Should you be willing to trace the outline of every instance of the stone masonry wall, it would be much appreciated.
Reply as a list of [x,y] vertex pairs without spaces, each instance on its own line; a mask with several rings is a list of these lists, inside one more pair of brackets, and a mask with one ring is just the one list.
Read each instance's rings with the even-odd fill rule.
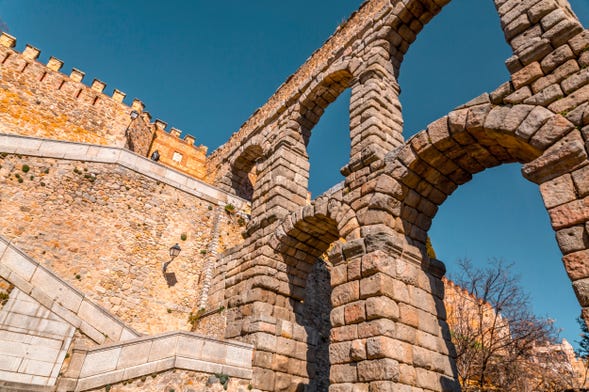
[[[68,77],[58,71],[64,63],[52,57],[46,66],[36,61],[40,51],[28,44],[22,54],[12,49],[16,42],[14,38],[3,33],[0,42],[0,132],[5,133],[117,146],[125,146],[128,127],[131,123],[130,111],[135,110],[140,113],[143,109],[143,104],[136,99],[131,107],[122,102],[126,94],[115,89],[111,98],[104,94],[105,83],[95,79],[90,87],[82,83],[84,72],[74,69]],[[142,134],[150,142],[152,132],[148,130]],[[136,141],[140,146],[145,143]]]
[[212,181],[216,179],[221,166],[226,158],[236,152],[247,140],[273,122],[284,109],[285,104],[293,103],[301,99],[301,92],[311,85],[315,78],[320,79],[320,73],[326,69],[328,64],[351,51],[345,51],[346,46],[364,32],[368,23],[387,10],[389,2],[385,0],[375,0],[364,2],[358,11],[353,14],[346,22],[339,26],[335,33],[318,49],[314,52],[300,68],[283,83],[264,105],[257,110],[226,143],[213,152],[208,163],[209,177]]
[[[199,298],[202,281],[202,270],[211,233],[210,225],[215,209],[213,204],[117,165],[60,160],[0,154],[0,233],[32,257],[139,331],[150,334],[178,329],[187,330],[191,328],[188,319]],[[223,219],[220,224],[219,252],[237,242],[241,228],[235,219]],[[183,251],[169,266],[166,275],[162,275],[162,263],[169,260],[168,248],[177,242]]]
[[178,138],[182,131],[172,128],[168,134],[164,129],[166,124],[156,119],[154,138],[149,151],[149,156],[157,150],[160,156],[159,162],[163,164],[174,168],[197,179],[204,180],[206,176],[206,159],[207,147],[203,146],[194,146],[194,137],[186,135],[183,140]]
[[[176,370],[167,372],[145,376],[126,382],[110,385],[110,392],[133,392],[137,391],[152,392],[221,392],[225,391],[234,392],[244,392],[249,391],[250,380],[243,380],[233,377],[229,377],[227,381],[227,389],[221,382],[222,380],[214,375],[180,370]],[[105,388],[98,388],[90,391],[103,392]]]

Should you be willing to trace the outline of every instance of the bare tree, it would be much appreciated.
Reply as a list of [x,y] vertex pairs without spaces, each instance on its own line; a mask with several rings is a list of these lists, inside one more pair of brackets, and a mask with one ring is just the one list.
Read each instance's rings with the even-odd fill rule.
[[570,374],[563,375],[563,369],[556,367],[555,362],[562,363],[562,358],[557,355],[555,351],[557,334],[551,320],[536,317],[530,310],[529,297],[521,288],[518,277],[512,274],[512,265],[508,265],[500,260],[491,260],[486,268],[475,268],[469,260],[459,260],[460,272],[454,279],[457,286],[453,286],[452,293],[447,291],[446,300],[448,312],[448,321],[457,353],[457,366],[461,383],[464,391],[487,391],[491,390],[512,391],[552,391],[568,387],[567,376],[570,380]]

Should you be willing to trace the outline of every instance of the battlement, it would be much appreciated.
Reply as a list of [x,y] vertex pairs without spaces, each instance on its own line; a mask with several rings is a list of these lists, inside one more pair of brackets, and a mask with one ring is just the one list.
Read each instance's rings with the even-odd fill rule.
[[167,166],[169,166],[201,180],[205,180],[206,174],[206,156],[208,148],[203,145],[195,146],[196,139],[190,135],[185,135],[183,139],[181,137],[182,131],[176,128],[172,127],[167,131],[168,124],[160,119],[156,119],[153,124],[154,128],[154,135],[149,153],[150,157],[156,150],[159,155],[159,162]]
[[182,131],[173,127],[167,132],[167,122],[157,119],[152,122],[152,117],[141,100],[135,98],[130,105],[125,103],[126,94],[115,87],[109,96],[105,92],[107,84],[103,80],[93,79],[89,85],[84,84],[85,72],[73,67],[69,75],[62,73],[63,61],[51,56],[45,65],[38,61],[41,51],[28,43],[21,53],[15,50],[16,38],[3,32],[0,36],[0,114],[0,133],[14,134],[78,142],[83,142],[127,148],[143,156],[149,156],[157,149],[161,158],[160,162],[201,179],[205,178],[206,146],[194,146],[195,138],[189,134],[180,140]]
[[[26,44],[24,50],[20,53],[14,49],[17,41],[15,37],[4,32],[0,36],[0,47],[11,49],[11,53],[3,53],[2,64],[4,65],[11,56],[21,57],[26,60],[30,61],[34,61],[41,65],[37,60],[41,52],[39,49],[29,44]],[[82,83],[85,76],[85,72],[73,67],[69,75],[61,73],[64,77],[68,77],[70,81],[77,83]],[[63,66],[63,61],[51,56],[45,66],[49,70],[55,72],[60,72]],[[95,91],[103,94],[107,84],[99,79],[94,79],[90,85],[86,87]],[[115,88],[109,97],[116,102],[122,103],[126,97],[125,93]],[[145,106],[140,100],[135,98],[129,108],[140,113],[144,110]],[[25,65],[21,72],[29,66]]]

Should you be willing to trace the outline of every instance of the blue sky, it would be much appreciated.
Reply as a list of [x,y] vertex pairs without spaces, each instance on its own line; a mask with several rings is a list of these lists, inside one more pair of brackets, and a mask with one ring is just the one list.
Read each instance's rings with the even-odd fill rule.
[[[53,56],[65,61],[63,72],[69,73],[73,66],[86,72],[86,84],[97,78],[107,83],[107,93],[116,88],[128,93],[127,102],[136,97],[144,101],[150,114],[194,136],[211,151],[225,141],[335,30],[361,4],[361,0],[308,0],[286,1],[265,0],[212,2],[199,0],[162,2],[148,1],[0,0],[0,17],[18,40],[17,50],[29,43],[42,50],[41,62]],[[563,331],[562,336],[573,342],[579,333],[575,320],[580,310],[563,267],[560,254],[536,185],[522,179],[519,164],[488,169],[460,188],[441,206],[430,233],[438,257],[444,261],[452,275],[457,259],[466,257],[481,265],[494,256],[513,262],[525,288],[531,293],[536,313],[554,318]],[[471,98],[492,90],[509,78],[503,61],[511,54],[499,26],[499,21],[491,0],[454,0],[422,32],[407,54],[401,70],[400,80],[406,138]],[[349,93],[344,93],[327,111],[314,130],[309,147],[311,162],[311,190],[315,196],[342,179],[339,170],[347,161],[349,152],[347,113]],[[589,1],[573,0],[571,5],[586,27],[589,22]]]

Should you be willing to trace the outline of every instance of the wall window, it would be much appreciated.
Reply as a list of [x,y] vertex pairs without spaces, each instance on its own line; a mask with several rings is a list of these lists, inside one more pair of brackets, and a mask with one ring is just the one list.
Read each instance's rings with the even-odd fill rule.
[[172,159],[174,162],[181,163],[183,156],[182,154],[178,152],[174,152]]

